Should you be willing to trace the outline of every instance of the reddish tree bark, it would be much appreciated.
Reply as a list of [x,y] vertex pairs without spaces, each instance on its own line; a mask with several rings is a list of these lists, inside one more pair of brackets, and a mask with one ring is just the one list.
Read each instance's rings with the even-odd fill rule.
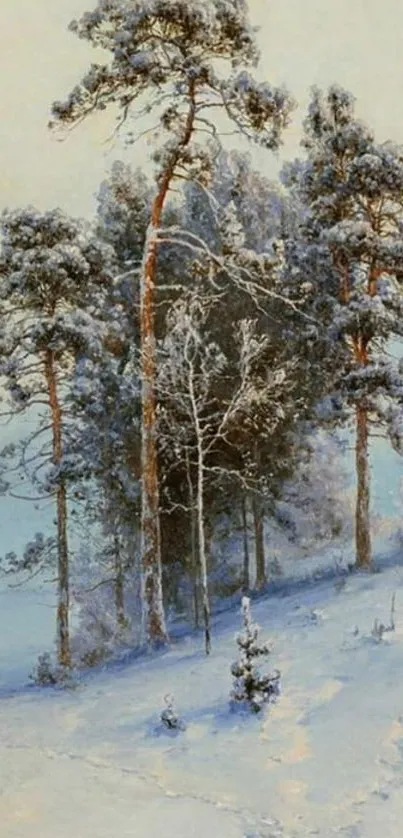
[[[57,650],[59,664],[64,667],[71,667],[71,656],[69,630],[69,561],[67,527],[67,499],[65,482],[60,480],[56,492],[57,516],[57,545],[58,579],[57,630]],[[53,464],[59,466],[62,456],[62,413],[58,393],[54,354],[51,349],[45,349],[44,370],[47,384],[52,426]]]
[[140,324],[142,391],[142,487],[141,548],[143,615],[144,631],[149,644],[158,645],[168,642],[163,605],[161,541],[159,514],[159,496],[155,384],[157,371],[156,358],[155,315],[155,287],[158,243],[157,237],[166,200],[182,151],[189,143],[192,136],[196,111],[195,92],[195,80],[190,80],[189,85],[189,109],[183,138],[171,156],[159,183],[159,188],[152,206],[150,222],[146,240],[140,292]]
[[[370,472],[369,449],[368,411],[365,399],[361,399],[356,404],[355,410],[356,426],[356,497],[355,520],[355,539],[356,567],[370,569],[372,564],[371,528],[370,511]],[[339,271],[340,277],[340,302],[348,305],[350,298],[350,279],[348,262],[335,259],[335,264]],[[358,334],[353,341],[353,347],[354,357],[357,364],[364,367],[368,364],[368,340],[364,339],[363,334]],[[367,284],[367,292],[370,297],[374,297],[377,293],[377,282],[382,270],[374,263],[369,269]]]

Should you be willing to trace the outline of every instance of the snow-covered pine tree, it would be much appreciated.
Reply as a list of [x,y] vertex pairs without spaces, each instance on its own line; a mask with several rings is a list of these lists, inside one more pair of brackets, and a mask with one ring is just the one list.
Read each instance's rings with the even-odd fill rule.
[[39,655],[36,667],[30,676],[30,680],[35,684],[39,686],[55,686],[57,683],[57,675],[53,666],[50,654],[46,652],[40,655]]
[[[80,446],[91,454],[98,491],[97,513],[105,538],[102,553],[113,556],[114,569],[102,561],[103,573],[114,580],[115,604],[122,626],[126,620],[123,609],[124,587],[137,589],[138,573],[138,538],[140,531],[140,484],[141,476],[140,431],[141,392],[140,381],[140,323],[138,269],[141,264],[152,197],[152,189],[149,181],[141,171],[132,169],[127,163],[116,161],[99,189],[96,224],[96,232],[101,239],[113,245],[119,267],[118,275],[114,278],[113,293],[108,300],[103,315],[106,323],[119,323],[119,328],[113,328],[105,345],[105,352],[96,364],[82,365],[76,376],[76,393],[79,409],[85,413],[84,439]],[[175,282],[177,272],[183,280],[183,267],[170,245],[162,245],[158,255],[158,268],[162,283]],[[162,294],[155,325],[157,337],[164,327],[165,308],[161,301],[169,291]],[[163,223],[168,224],[173,212],[167,206]]]
[[287,281],[289,292],[310,317],[301,331],[300,353],[312,375],[318,374],[318,391],[323,397],[316,418],[334,425],[354,418],[356,438],[356,468],[357,486],[355,519],[356,565],[361,568],[371,568],[370,487],[369,443],[371,424],[389,426],[392,438],[397,426],[393,406],[402,399],[402,377],[388,355],[388,342],[402,335],[403,311],[402,281],[403,233],[403,149],[390,143],[377,144],[371,131],[356,118],[353,95],[334,85],[325,95],[314,89],[305,125],[304,145],[308,159],[288,168],[287,179],[293,185],[301,210],[298,234],[287,241],[288,266]]
[[174,697],[172,694],[168,694],[164,697],[165,707],[161,714],[161,723],[168,731],[173,732],[183,731],[187,728],[185,724],[178,714],[175,707]]
[[[126,628],[126,617],[124,601],[126,579],[136,574],[137,557],[133,552],[139,530],[140,494],[139,437],[139,407],[140,399],[138,377],[133,371],[131,362],[125,359],[125,352],[128,346],[128,333],[125,314],[121,311],[118,356],[109,349],[116,330],[110,330],[111,323],[119,313],[119,308],[109,304],[102,313],[107,322],[109,313],[108,339],[96,359],[82,358],[76,365],[71,400],[74,412],[80,419],[80,431],[76,443],[77,450],[81,451],[92,479],[91,491],[85,499],[85,518],[99,529],[102,543],[97,548],[99,578],[95,582],[112,585],[117,632]],[[82,595],[85,600],[85,590]]]
[[280,183],[270,180],[254,167],[250,155],[233,150],[221,150],[215,161],[208,190],[204,190],[198,182],[192,181],[187,184],[184,191],[185,203],[185,214],[191,225],[192,232],[198,235],[210,248],[219,254],[221,234],[219,222],[219,216],[225,208],[233,204],[242,236],[238,241],[238,247],[242,244],[251,251],[261,254],[269,251],[271,243],[280,238],[283,214],[289,211],[290,197]]
[[[176,216],[176,224],[199,237],[220,258],[225,251],[230,261],[230,267],[215,265],[214,275],[220,290],[209,310],[209,332],[212,340],[218,342],[227,358],[227,375],[221,376],[216,394],[223,407],[231,396],[231,384],[238,380],[238,347],[233,334],[242,334],[242,324],[248,317],[256,323],[257,333],[270,335],[258,369],[254,363],[255,391],[250,390],[250,410],[244,410],[231,428],[231,442],[228,433],[214,446],[214,474],[210,469],[205,473],[206,524],[211,524],[226,506],[242,505],[245,493],[253,500],[257,586],[260,587],[267,581],[263,517],[272,511],[274,499],[295,461],[295,438],[291,445],[290,434],[305,400],[295,396],[295,383],[299,378],[295,363],[288,364],[286,386],[279,388],[269,370],[279,372],[285,343],[290,355],[290,334],[284,335],[284,301],[275,294],[275,259],[265,251],[279,233],[289,197],[255,171],[246,155],[221,153],[216,159],[209,190],[204,190],[198,183],[187,183],[183,201],[165,209],[165,226]],[[119,333],[122,379],[138,374],[139,323],[136,273],[132,265],[138,264],[146,234],[146,216],[150,190],[142,174],[134,172],[124,163],[115,163],[99,194],[98,235],[113,243],[119,258],[121,272],[114,287],[122,307]],[[189,449],[186,447],[181,458],[176,453],[183,426],[167,436],[166,429],[176,426],[175,410],[159,440],[159,472],[163,487],[160,499],[166,601],[176,602],[176,591],[184,584],[180,567],[189,575],[193,587],[193,609],[196,623],[199,615],[195,463],[189,459]],[[211,295],[209,255],[200,250],[186,255],[173,238],[158,248],[159,299],[155,328],[157,338],[163,341],[169,331],[165,314],[185,291],[199,283],[201,300]],[[104,395],[98,399],[97,419],[106,438],[108,421],[114,429],[115,439],[119,440],[123,429],[119,416],[128,417],[131,399],[127,386],[124,407],[114,410],[114,399],[121,403],[112,384],[113,398],[110,400],[102,382],[92,387]],[[107,474],[119,463],[125,469],[130,459],[136,475],[141,471],[133,451],[131,456],[126,444],[106,472]],[[253,277],[267,294],[261,292],[257,306],[253,283],[238,284],[239,265],[246,266],[246,277]],[[104,420],[105,406],[111,405],[110,420]],[[160,389],[158,399],[166,411],[167,404]],[[97,430],[90,431],[88,443],[97,438]],[[126,466],[120,457],[126,451]],[[95,416],[87,416],[91,426]],[[173,573],[172,561],[179,573]],[[178,541],[178,524],[180,523],[180,541]],[[99,374],[92,369],[91,378]],[[184,514],[189,527],[183,525]]]
[[128,286],[127,304],[132,306],[134,287],[137,283],[137,273],[142,257],[147,229],[152,197],[152,190],[150,182],[140,169],[133,170],[128,163],[116,160],[99,188],[97,196],[96,231],[98,236],[113,246],[118,258],[120,268],[122,273],[127,269],[125,286]]
[[259,638],[259,627],[252,620],[249,597],[242,597],[242,612],[243,630],[236,638],[239,649],[239,658],[231,665],[231,672],[234,678],[234,684],[231,694],[231,704],[233,708],[248,708],[258,713],[265,703],[269,702],[279,695],[280,687],[280,674],[277,670],[274,674],[261,674],[257,663],[258,659],[266,657],[270,654],[270,649],[267,643],[260,643]]
[[[36,491],[54,498],[55,508],[57,569],[58,587],[57,630],[58,661],[61,667],[69,667],[71,663],[69,631],[69,601],[68,486],[70,481],[80,479],[86,472],[85,464],[78,454],[70,456],[69,443],[76,430],[70,421],[66,406],[75,360],[82,355],[97,354],[102,344],[103,333],[97,316],[112,276],[113,252],[108,246],[98,241],[84,222],[70,218],[58,210],[42,213],[32,208],[4,212],[1,223],[3,238],[0,265],[1,288],[0,297],[0,371],[9,400],[11,413],[15,415],[28,414],[34,418],[36,428],[16,449],[18,471],[24,480],[27,476]],[[14,569],[28,569],[27,561],[23,560]],[[34,550],[36,566],[39,558]]]
[[112,104],[119,107],[121,124],[140,115],[142,106],[157,118],[158,128],[154,130],[155,149],[153,158],[157,168],[156,181],[141,269],[140,306],[142,380],[142,553],[144,616],[147,640],[152,644],[165,643],[167,639],[162,598],[155,384],[156,377],[155,290],[158,246],[162,216],[170,188],[177,178],[207,181],[216,152],[219,133],[219,113],[232,122],[236,131],[271,150],[279,145],[282,131],[287,124],[292,104],[284,91],[256,81],[249,69],[256,66],[258,58],[254,32],[249,23],[246,0],[229,3],[217,0],[99,0],[96,9],[83,15],[81,21],[72,23],[71,28],[81,38],[111,53],[110,64],[93,64],[81,83],[74,88],[67,101],[54,103],[53,116],[57,123],[74,123],[91,113]]

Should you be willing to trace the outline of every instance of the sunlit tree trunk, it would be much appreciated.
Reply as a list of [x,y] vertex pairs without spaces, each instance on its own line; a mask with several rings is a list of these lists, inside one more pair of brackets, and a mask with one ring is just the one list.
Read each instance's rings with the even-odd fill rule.
[[[368,411],[365,399],[357,400],[355,409],[356,429],[355,464],[356,472],[355,542],[356,567],[370,569],[372,564],[370,505],[370,473],[369,450]],[[367,366],[369,360],[368,349],[369,340],[363,337],[362,333],[358,332],[354,337],[352,342],[354,359],[356,364],[363,368]],[[340,302],[344,305],[348,305],[350,298],[350,279],[348,263],[340,259],[336,263],[340,276]],[[369,297],[375,297],[377,290],[377,281],[379,273],[373,265],[368,274],[367,291]]]
[[[69,561],[67,527],[67,499],[65,482],[60,479],[56,492],[57,518],[57,545],[58,579],[57,630],[57,644],[58,662],[62,667],[71,667],[71,656],[69,632]],[[52,430],[53,462],[55,466],[59,466],[62,456],[62,413],[58,393],[54,354],[50,348],[45,351],[44,368],[48,391],[49,403],[51,412]]]
[[157,646],[168,642],[163,605],[161,543],[159,512],[159,490],[157,452],[156,398],[155,391],[157,367],[156,360],[155,315],[155,289],[157,258],[157,237],[166,200],[182,150],[191,141],[196,110],[195,97],[195,83],[192,79],[189,84],[189,110],[183,139],[178,142],[177,150],[173,154],[159,182],[159,188],[154,200],[145,245],[140,288],[140,327],[142,394],[142,426],[141,430],[142,452],[142,498],[141,531],[142,596],[143,608],[143,628],[148,644]]

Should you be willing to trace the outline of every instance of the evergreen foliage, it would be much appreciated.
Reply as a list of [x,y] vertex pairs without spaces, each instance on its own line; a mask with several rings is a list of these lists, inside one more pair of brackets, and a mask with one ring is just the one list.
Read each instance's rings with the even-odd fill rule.
[[252,620],[249,597],[242,597],[242,612],[243,630],[236,638],[239,649],[239,658],[231,665],[231,672],[234,678],[234,684],[231,694],[231,703],[234,708],[247,708],[257,713],[261,711],[263,705],[274,700],[280,693],[280,674],[277,670],[274,674],[261,674],[257,661],[261,658],[267,657],[270,653],[270,649],[267,643],[260,643],[259,638],[259,627]]
[[[153,129],[154,146],[152,156],[156,169],[156,185],[153,191],[142,261],[139,267],[140,286],[141,450],[141,557],[145,639],[151,645],[165,644],[167,640],[163,600],[157,425],[156,283],[160,245],[173,236],[182,249],[205,251],[205,244],[182,230],[167,230],[162,227],[169,193],[175,181],[194,181],[205,187],[209,183],[216,155],[220,149],[220,134],[216,126],[216,115],[220,114],[240,134],[268,149],[278,148],[292,108],[291,99],[285,91],[257,80],[250,71],[259,63],[255,34],[249,22],[247,3],[241,0],[230,4],[217,0],[200,3],[182,0],[166,3],[159,0],[100,0],[96,8],[71,24],[71,29],[81,38],[109,53],[109,64],[94,64],[64,102],[53,104],[53,114],[57,125],[75,123],[94,111],[112,104],[119,108],[119,128],[135,115],[153,114],[158,120]],[[248,276],[255,261],[264,269],[264,261],[245,254],[237,269]],[[216,260],[209,255],[210,270]],[[244,288],[250,281],[243,276]],[[133,134],[129,133],[129,142],[134,140]]]
[[385,426],[396,448],[400,445],[400,423],[403,383],[398,367],[390,358],[388,352],[389,342],[402,335],[402,297],[403,149],[391,143],[378,144],[371,131],[356,118],[354,97],[340,87],[334,85],[324,94],[315,88],[305,123],[304,145],[307,159],[287,168],[286,179],[300,205],[300,220],[296,235],[289,235],[286,248],[287,260],[286,281],[289,293],[307,315],[306,326],[301,332],[299,354],[319,383],[318,422],[335,426],[354,420],[356,432],[356,463],[357,485],[356,518],[356,564],[361,567],[371,567],[369,439],[372,427]]
[[175,707],[173,695],[169,694],[164,696],[165,708],[161,713],[161,722],[164,728],[170,732],[176,732],[183,731],[187,728],[184,722],[179,716]]

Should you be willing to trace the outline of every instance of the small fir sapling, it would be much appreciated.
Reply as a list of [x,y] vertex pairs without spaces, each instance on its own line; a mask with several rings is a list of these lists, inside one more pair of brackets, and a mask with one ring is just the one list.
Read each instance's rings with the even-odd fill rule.
[[267,656],[271,653],[268,644],[258,642],[259,626],[253,623],[251,613],[249,597],[242,597],[242,607],[243,631],[237,635],[237,642],[240,652],[239,659],[231,665],[231,672],[234,678],[234,685],[231,694],[231,705],[233,709],[240,708],[248,708],[255,712],[259,712],[264,704],[276,698],[280,691],[280,674],[277,670],[273,674],[265,675],[261,674],[256,664],[257,658]]
[[278,556],[274,555],[272,559],[269,562],[269,566],[268,566],[270,577],[279,577],[283,575],[283,570]]
[[161,723],[168,731],[183,731],[187,728],[184,722],[178,715],[174,704],[174,698],[172,694],[167,694],[164,698],[166,706],[161,715]]
[[44,652],[38,656],[37,662],[32,672],[28,677],[34,686],[43,687],[73,688],[77,685],[72,676],[72,672],[71,668],[59,664],[53,660],[50,653]]
[[38,656],[37,664],[32,673],[29,677],[36,686],[54,686],[57,682],[56,672],[51,660],[50,653],[44,652]]

